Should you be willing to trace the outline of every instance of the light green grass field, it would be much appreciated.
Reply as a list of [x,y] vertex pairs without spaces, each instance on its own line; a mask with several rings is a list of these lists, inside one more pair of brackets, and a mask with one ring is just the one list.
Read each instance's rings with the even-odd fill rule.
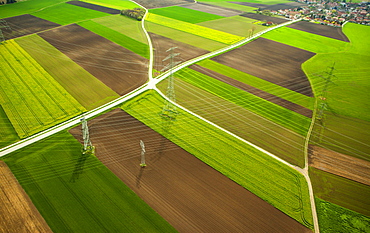
[[225,17],[212,14],[199,11],[186,8],[177,6],[172,6],[170,7],[160,8],[154,9],[150,9],[149,12],[155,14],[174,19],[194,24],[207,21],[220,19]]
[[[304,167],[304,145],[305,137],[286,128],[278,123],[282,123],[283,116],[273,116],[268,115],[275,110],[281,110],[277,107],[272,109],[263,109],[263,107],[271,107],[269,103],[257,105],[262,101],[254,103],[249,102],[257,99],[252,96],[247,95],[242,91],[215,80],[209,83],[189,78],[189,73],[180,72],[178,76],[182,78],[175,81],[176,97],[177,102],[182,106],[231,132],[248,141],[296,166]],[[165,93],[167,86],[167,82],[162,82],[159,87],[161,91]],[[306,126],[300,130],[307,130],[310,119],[306,120],[298,119]],[[286,118],[284,124],[298,125],[290,119]],[[195,86],[188,83],[182,80],[191,81]],[[273,122],[266,117],[273,118]],[[284,111],[278,111],[283,115]],[[227,87],[223,90],[222,91],[222,87]],[[198,78],[206,78],[202,76]]]
[[225,44],[215,41],[198,36],[188,33],[174,29],[170,28],[157,24],[149,22],[146,22],[145,24],[148,31],[152,32],[165,37],[185,43],[190,45],[210,51],[214,51],[215,50],[220,49],[226,46]]
[[82,1],[85,2],[97,5],[108,7],[110,8],[122,10],[123,9],[131,9],[140,7],[140,6],[131,1],[127,0],[86,0]]
[[209,59],[196,63],[201,66],[217,72],[226,76],[234,79],[274,95],[287,100],[296,104],[300,105],[309,109],[313,109],[314,99],[309,97],[290,90],[288,89],[253,76],[232,68],[213,61]]
[[331,53],[344,51],[349,47],[349,43],[342,41],[302,31],[286,27],[281,27],[271,31],[261,36],[262,37],[282,43],[312,52],[317,53]]
[[155,14],[149,13],[145,19],[150,22],[154,23],[171,28],[199,36],[225,44],[232,44],[237,42],[245,38],[220,31],[193,24],[173,19]]
[[350,210],[334,204],[323,200],[317,197],[315,200],[318,214],[319,225],[320,227],[320,232],[332,233],[343,232],[370,232],[370,217],[365,216],[356,212]]
[[12,39],[2,44],[0,59],[0,63],[1,71],[0,75],[2,82],[0,92],[3,101],[2,106],[13,126],[17,132],[20,138],[24,138],[49,127],[59,123],[83,112],[85,109],[57,82],[24,50]]
[[82,155],[81,150],[81,144],[67,132],[63,132],[8,155],[4,160],[27,193],[36,207],[54,232],[177,232],[167,222],[152,209],[107,168],[94,156],[90,154]]
[[[346,35],[350,39],[351,43],[348,49],[342,52],[322,54],[318,54],[304,63],[302,67],[307,74],[312,84],[314,93],[317,96],[321,95],[326,83],[324,79],[330,76],[333,83],[330,83],[327,89],[327,102],[330,108],[333,113],[370,121],[370,109],[368,103],[370,96],[370,81],[369,83],[370,75],[369,71],[370,63],[370,44],[366,42],[370,35],[370,27],[362,25],[348,23],[344,26],[343,30]],[[330,72],[332,67],[334,68],[331,77]]]
[[149,91],[123,104],[122,109],[152,128],[214,168],[263,199],[267,201],[282,211],[306,226],[312,228],[312,220],[307,185],[304,177],[294,170],[280,163],[263,153],[242,142],[214,127],[181,110],[176,119],[172,121],[169,131],[164,131],[163,124],[169,123],[160,116],[164,101],[155,91]]
[[240,16],[231,16],[233,17],[229,17],[210,21],[199,23],[197,24],[199,25],[217,30],[243,37],[247,37],[251,34],[250,30],[254,29],[254,33],[256,33],[265,29],[265,27],[260,25],[253,24],[252,22],[257,21],[255,20]]
[[44,8],[50,7],[52,5],[56,5],[65,2],[65,0],[52,0],[54,1],[48,0],[28,0],[26,1],[20,1],[14,4],[7,4],[0,6],[0,18],[5,18],[34,12]]
[[19,140],[19,139],[18,135],[8,118],[6,114],[1,105],[2,101],[1,100],[1,94],[0,96],[0,139],[1,137],[0,144],[0,148],[2,148],[15,142]]
[[[246,2],[262,4],[269,5],[284,3],[288,3],[291,1],[287,0],[241,0],[237,2]],[[228,0],[201,0],[198,2],[228,2]]]
[[34,58],[48,73],[52,75],[54,79],[78,101],[82,105],[88,110],[93,109],[114,99],[119,97],[119,95],[78,65],[68,57],[37,35],[30,35],[32,36],[23,37],[16,39],[16,42]]
[[119,32],[135,40],[145,44],[149,44],[148,43],[147,39],[142,29],[141,25],[141,21],[136,20],[122,15],[114,15],[110,16],[93,19],[91,20],[102,25],[109,28]]
[[31,15],[53,22],[63,25],[65,25],[94,18],[102,17],[109,15],[109,14],[73,5],[64,3],[60,4],[46,8]]
[[105,38],[114,42],[119,45],[120,45],[137,54],[148,59],[149,59],[149,49],[148,45],[135,40],[119,32],[104,26],[98,23],[88,20],[90,21],[84,21],[77,24],[81,26]]

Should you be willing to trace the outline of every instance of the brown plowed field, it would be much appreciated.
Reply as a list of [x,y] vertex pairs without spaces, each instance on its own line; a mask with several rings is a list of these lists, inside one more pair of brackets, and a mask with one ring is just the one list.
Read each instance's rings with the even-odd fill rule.
[[304,21],[299,21],[299,22],[292,24],[288,25],[287,27],[307,32],[327,37],[347,42],[349,42],[349,40],[343,32],[341,27],[335,27],[313,23],[308,22]]
[[70,25],[58,28],[41,33],[39,35],[74,61],[117,93],[123,95],[131,91],[145,83],[147,80],[147,60],[144,58],[96,34],[86,29],[75,24]]
[[60,26],[59,24],[48,21],[34,16],[32,15],[26,14],[24,15],[16,16],[14,17],[4,18],[11,30],[10,30],[6,28],[1,28],[2,31],[6,40],[11,39],[22,36],[27,35]]
[[231,2],[233,3],[241,5],[248,6],[256,8],[260,8],[260,10],[273,10],[288,9],[297,8],[301,6],[306,6],[306,4],[302,3],[294,2],[278,4],[270,5],[254,3],[244,2]]
[[201,67],[197,65],[194,65],[190,67],[190,68],[223,82],[250,93],[271,102],[298,113],[304,116],[311,118],[312,116],[312,110],[308,109],[296,104],[276,96],[264,91],[258,89],[254,87],[223,75],[211,70]]
[[182,62],[199,56],[207,53],[210,51],[205,50],[177,41],[153,33],[149,33],[150,37],[151,37],[154,49],[154,69],[158,71],[162,69],[168,64],[170,63],[170,60],[163,61],[166,57],[170,55],[170,52],[165,52],[172,47],[178,47],[174,51],[174,53],[181,53],[176,58],[175,56],[174,61],[178,62]]
[[309,165],[318,169],[337,175],[365,184],[370,186],[370,162],[356,158],[330,150],[321,147],[310,145],[309,150]]
[[[180,232],[295,232],[311,232],[311,231],[229,179],[196,158],[118,108],[89,122],[91,140],[96,148],[96,156],[112,171],[158,213]],[[144,141],[146,149],[146,168],[140,168],[140,140]],[[73,135],[81,141],[80,127],[69,130]]]
[[235,16],[240,14],[243,12],[241,11],[235,10],[221,7],[217,6],[210,5],[202,3],[194,3],[196,4],[182,5],[181,7],[187,8],[199,11],[217,15],[227,17]]
[[312,90],[309,82],[305,74],[301,68],[301,64],[316,54],[311,52],[263,38],[259,38],[241,47],[212,58],[212,60],[241,71],[297,92],[312,97],[313,95]]
[[240,15],[241,16],[249,18],[254,19],[261,21],[269,21],[274,23],[275,24],[279,24],[287,22],[287,20],[283,18],[279,18],[275,17],[267,16],[259,14],[251,13],[245,13]]
[[146,8],[150,9],[164,7],[176,5],[187,4],[190,2],[193,3],[195,2],[192,0],[136,0],[137,3],[145,7]]
[[2,161],[0,161],[0,232],[12,232],[20,233],[29,232],[31,233],[36,232],[52,232],[51,230],[30,199],[18,182],[6,164]]
[[119,14],[120,12],[120,10],[115,9],[102,6],[97,5],[84,2],[78,1],[70,1],[65,3],[69,4],[94,10],[110,14]]

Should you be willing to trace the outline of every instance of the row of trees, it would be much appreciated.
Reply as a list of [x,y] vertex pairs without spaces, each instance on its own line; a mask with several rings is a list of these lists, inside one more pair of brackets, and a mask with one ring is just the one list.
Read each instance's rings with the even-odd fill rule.
[[0,5],[9,4],[10,3],[14,3],[18,1],[14,0],[6,0],[6,2],[2,1],[0,1]]
[[122,15],[126,15],[127,16],[138,20],[141,21],[145,13],[145,10],[142,8],[136,8],[132,9],[122,10],[121,13]]

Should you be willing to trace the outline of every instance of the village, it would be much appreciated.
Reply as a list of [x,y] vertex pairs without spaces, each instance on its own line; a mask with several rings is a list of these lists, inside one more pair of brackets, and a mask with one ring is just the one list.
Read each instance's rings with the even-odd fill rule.
[[302,6],[292,9],[270,10],[271,14],[277,15],[284,16],[291,19],[295,19],[302,18],[305,20],[318,22],[322,24],[339,27],[345,22],[347,21],[359,24],[370,25],[370,2],[366,2],[356,3],[341,1],[327,1],[305,0],[297,0],[297,2],[304,3],[308,4],[306,6]]

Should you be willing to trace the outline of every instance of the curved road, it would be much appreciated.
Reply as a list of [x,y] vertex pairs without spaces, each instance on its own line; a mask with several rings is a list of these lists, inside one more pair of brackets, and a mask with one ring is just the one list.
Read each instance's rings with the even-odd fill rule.
[[[4,156],[10,153],[34,143],[59,132],[67,129],[81,123],[82,118],[88,119],[96,116],[115,107],[132,98],[150,89],[154,89],[166,99],[170,101],[165,95],[156,88],[156,84],[157,84],[169,76],[171,72],[176,72],[184,68],[203,60],[231,50],[261,36],[261,35],[277,28],[281,27],[300,21],[299,19],[284,23],[257,33],[251,37],[247,38],[227,47],[206,54],[184,62],[167,71],[156,78],[153,78],[152,72],[153,68],[153,48],[151,40],[144,25],[144,20],[142,20],[142,27],[148,41],[150,55],[148,73],[148,82],[135,90],[123,96],[104,105],[80,115],[55,126],[29,137],[10,145],[0,149],[0,157]],[[312,186],[308,173],[307,158],[306,159],[306,163],[304,168],[297,167],[253,144],[224,129],[179,105],[175,103],[174,104],[178,107],[200,119],[214,126],[252,146],[275,159],[284,164],[296,170],[304,176],[308,185],[315,232],[319,233],[319,229],[314,198]],[[306,142],[307,142],[311,131],[310,129]],[[145,19],[148,10],[146,10]],[[143,5],[142,8],[146,9]]]

